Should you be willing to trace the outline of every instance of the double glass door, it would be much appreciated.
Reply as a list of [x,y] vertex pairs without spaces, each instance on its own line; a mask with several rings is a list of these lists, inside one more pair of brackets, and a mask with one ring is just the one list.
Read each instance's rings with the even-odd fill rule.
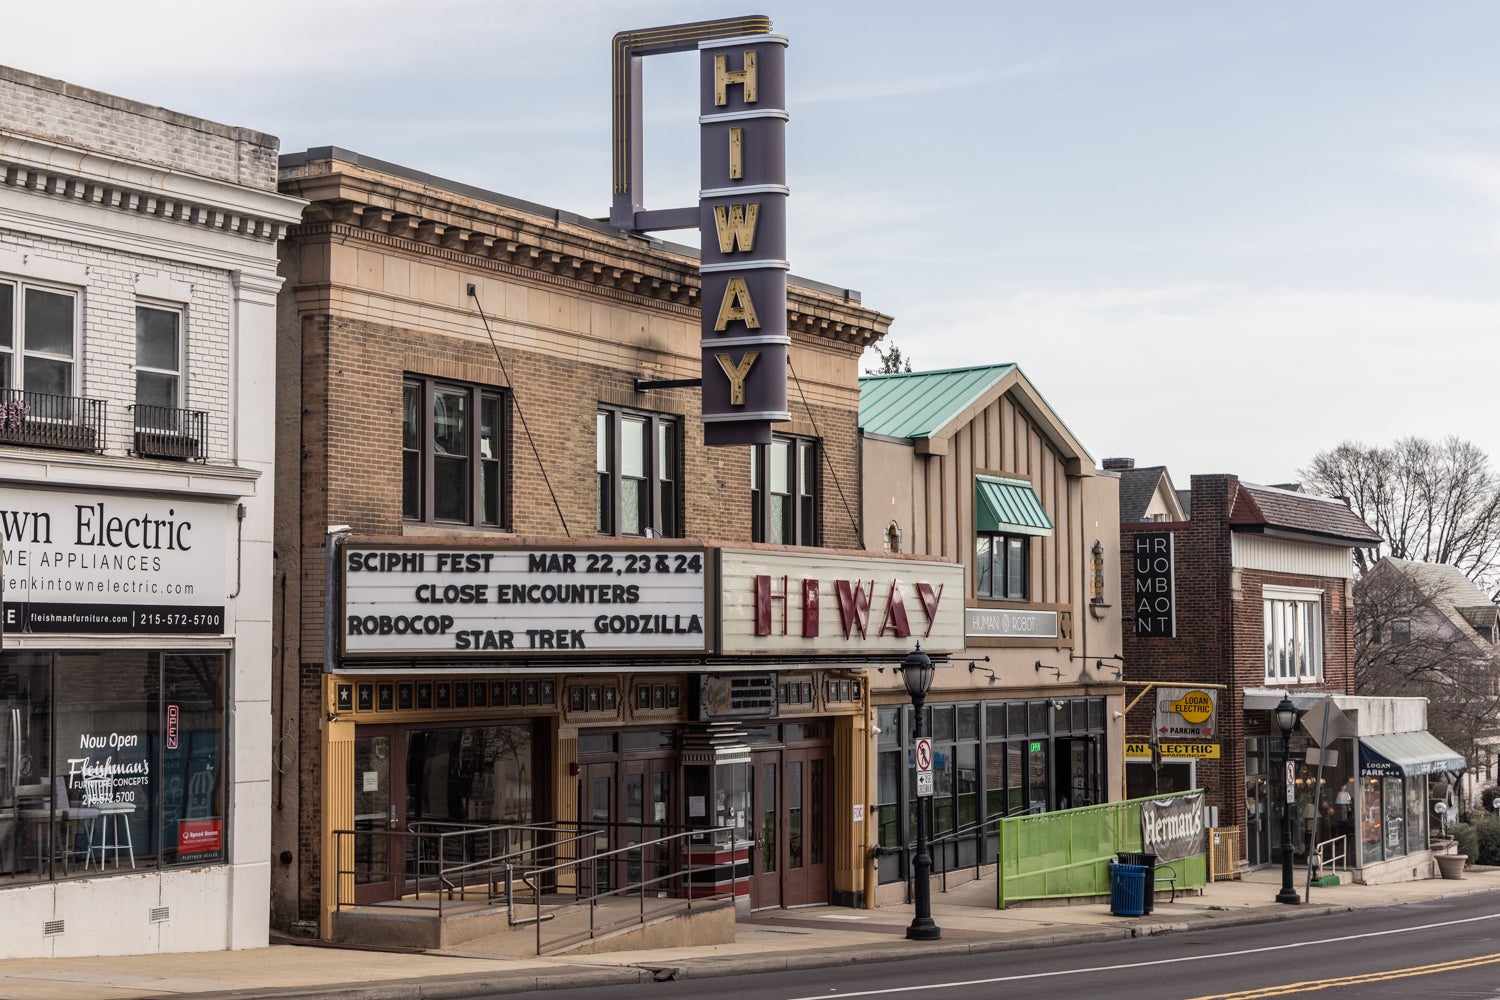
[[584,880],[595,893],[638,887],[649,893],[670,888],[664,880],[672,870],[669,845],[651,843],[671,833],[673,777],[676,764],[675,754],[584,763],[581,768],[579,816],[586,829],[594,830],[594,854],[609,854]]
[[478,853],[526,848],[530,833],[518,830],[503,839],[492,836],[496,827],[517,827],[535,822],[535,759],[532,723],[509,724],[441,727],[360,726],[355,734],[353,767],[355,835],[344,867],[353,869],[357,902],[368,902],[401,897],[421,876],[434,874],[445,864],[479,861]]
[[825,903],[829,900],[828,837],[829,796],[831,776],[829,749],[825,747],[760,749],[752,755],[752,837],[751,904],[753,908],[783,907]]

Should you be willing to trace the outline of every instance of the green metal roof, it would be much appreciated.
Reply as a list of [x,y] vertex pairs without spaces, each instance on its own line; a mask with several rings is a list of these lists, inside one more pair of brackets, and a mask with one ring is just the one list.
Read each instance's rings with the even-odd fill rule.
[[899,438],[929,438],[943,429],[1015,368],[1012,363],[958,369],[866,376],[859,378],[860,394],[859,424],[866,433]]
[[975,523],[977,531],[1046,536],[1052,533],[1054,526],[1031,486],[1027,482],[982,475],[976,475]]

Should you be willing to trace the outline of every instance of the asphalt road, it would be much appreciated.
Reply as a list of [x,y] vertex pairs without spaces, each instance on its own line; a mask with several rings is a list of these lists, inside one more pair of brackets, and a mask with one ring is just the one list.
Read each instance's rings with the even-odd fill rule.
[[628,1000],[633,997],[729,1000],[837,1000],[866,997],[948,1000],[990,1000],[997,997],[1097,1000],[1244,1000],[1312,994],[1331,1000],[1402,998],[1467,998],[1500,996],[1500,897],[1482,895],[1263,924],[1064,947],[876,963],[790,972],[519,995],[574,1000]]

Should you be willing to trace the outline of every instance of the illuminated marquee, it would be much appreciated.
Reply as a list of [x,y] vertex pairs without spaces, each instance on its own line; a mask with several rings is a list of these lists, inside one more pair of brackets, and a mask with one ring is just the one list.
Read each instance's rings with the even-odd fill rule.
[[[787,406],[787,306],[785,126],[784,37],[769,34],[770,19],[753,16],[620,33],[615,39],[615,191],[610,222],[632,230],[683,228],[697,224],[701,238],[702,407],[706,445],[769,444],[772,423],[791,419]],[[700,197],[698,209],[646,211],[640,201],[641,151],[640,58],[647,55],[693,49],[700,50]]]

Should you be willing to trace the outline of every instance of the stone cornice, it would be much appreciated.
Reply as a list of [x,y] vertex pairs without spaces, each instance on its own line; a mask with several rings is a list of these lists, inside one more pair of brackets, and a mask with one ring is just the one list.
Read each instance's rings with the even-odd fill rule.
[[264,191],[11,134],[0,134],[0,185],[42,196],[48,196],[129,214],[136,214],[271,243],[283,237],[289,225],[300,218],[301,201],[278,193]]
[[[291,238],[355,240],[464,263],[468,266],[547,284],[586,289],[609,298],[645,301],[674,312],[697,312],[701,288],[697,257],[663,248],[658,241],[622,232],[616,238],[592,226],[568,222],[567,213],[535,214],[339,162],[320,160],[283,172],[282,190],[310,202],[303,225],[292,229]],[[788,334],[821,339],[863,349],[887,333],[892,318],[863,307],[851,292],[841,295],[797,283],[794,277],[788,285]]]

